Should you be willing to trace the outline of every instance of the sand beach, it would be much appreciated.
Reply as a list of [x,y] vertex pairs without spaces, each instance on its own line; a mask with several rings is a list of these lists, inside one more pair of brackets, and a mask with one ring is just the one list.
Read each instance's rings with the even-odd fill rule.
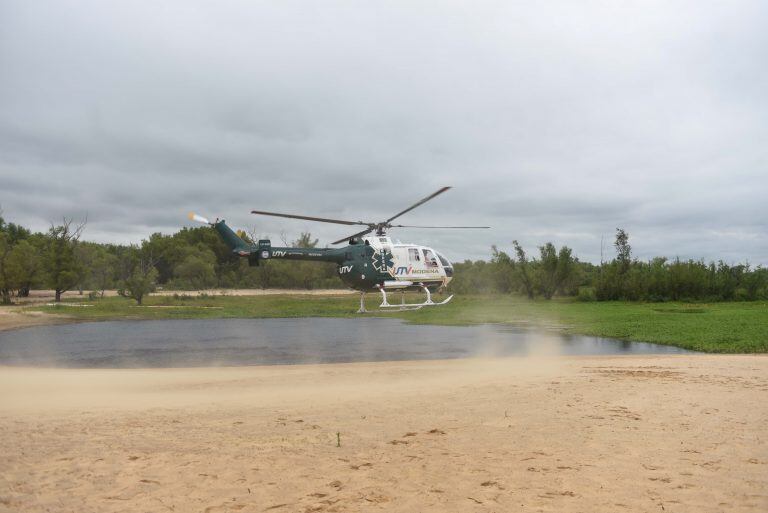
[[179,369],[80,369],[0,368],[0,511],[241,511],[246,512],[443,511],[648,511],[699,512],[768,511],[768,356],[681,355],[651,356],[479,359],[444,361]]

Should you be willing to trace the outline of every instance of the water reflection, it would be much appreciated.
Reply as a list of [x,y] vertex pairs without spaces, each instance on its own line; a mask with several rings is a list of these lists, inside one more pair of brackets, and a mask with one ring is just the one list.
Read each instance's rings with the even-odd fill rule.
[[397,319],[370,318],[343,319],[299,318],[295,319],[226,319],[204,320],[124,321],[36,327],[0,333],[0,365],[85,367],[176,367],[226,365],[255,365],[465,358],[477,356],[535,356],[687,353],[682,348],[585,336],[562,335],[556,332],[498,325],[463,327],[408,325]]

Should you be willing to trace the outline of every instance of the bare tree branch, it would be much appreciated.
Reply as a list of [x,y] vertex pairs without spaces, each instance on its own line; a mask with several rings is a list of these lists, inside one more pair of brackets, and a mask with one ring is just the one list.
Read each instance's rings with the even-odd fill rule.
[[246,234],[250,239],[253,244],[257,244],[261,237],[257,232],[256,229],[255,225],[250,227],[245,231]]

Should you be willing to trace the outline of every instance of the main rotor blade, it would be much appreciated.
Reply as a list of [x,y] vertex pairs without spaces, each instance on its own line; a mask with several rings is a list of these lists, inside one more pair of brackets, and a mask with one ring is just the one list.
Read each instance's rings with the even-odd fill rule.
[[341,220],[308,216],[288,214],[253,210],[251,214],[263,215],[287,218],[297,219],[321,222],[349,225],[364,225],[368,227],[369,223],[359,222],[361,221],[356,222]]
[[369,233],[373,231],[373,228],[369,228],[367,229],[362,231],[346,237],[333,242],[331,243],[334,244],[339,244],[343,242],[347,241],[352,238],[357,237],[368,234]]
[[391,225],[391,227],[402,228],[416,228],[439,229],[489,229],[489,226],[432,226],[410,225]]
[[426,197],[404,210],[400,212],[392,217],[386,220],[385,223],[389,223],[393,220],[402,215],[412,210],[428,201],[452,188],[450,187],[443,187],[431,195]]

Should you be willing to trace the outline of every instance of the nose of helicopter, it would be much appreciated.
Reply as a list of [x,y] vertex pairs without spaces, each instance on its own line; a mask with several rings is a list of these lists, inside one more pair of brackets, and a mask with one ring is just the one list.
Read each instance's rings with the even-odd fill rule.
[[436,253],[444,270],[446,276],[449,282],[451,278],[452,279],[454,271],[452,263],[445,257],[441,253]]

